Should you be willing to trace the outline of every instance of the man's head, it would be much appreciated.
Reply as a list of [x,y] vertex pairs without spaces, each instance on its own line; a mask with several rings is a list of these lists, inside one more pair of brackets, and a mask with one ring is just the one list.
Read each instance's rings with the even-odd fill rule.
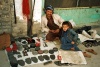
[[52,16],[54,10],[52,6],[50,5],[46,7],[45,10],[46,16],[48,17]]
[[50,5],[49,5],[45,7],[45,10],[50,10],[54,11],[54,8]]

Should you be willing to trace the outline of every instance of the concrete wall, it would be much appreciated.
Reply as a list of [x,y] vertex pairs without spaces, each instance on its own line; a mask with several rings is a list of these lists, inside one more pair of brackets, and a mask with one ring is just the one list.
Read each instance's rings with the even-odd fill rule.
[[96,8],[68,8],[70,9],[62,8],[55,8],[54,11],[55,13],[60,15],[64,20],[69,20],[73,19],[77,25],[82,25],[91,24],[93,22],[99,22],[99,26],[100,24],[100,8],[98,7],[94,7]]

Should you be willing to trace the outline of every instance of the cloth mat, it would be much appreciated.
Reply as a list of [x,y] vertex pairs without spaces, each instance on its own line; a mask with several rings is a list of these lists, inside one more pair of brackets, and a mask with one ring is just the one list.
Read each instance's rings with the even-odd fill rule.
[[59,50],[59,54],[61,57],[62,58],[61,63],[66,63],[79,64],[87,64],[86,59],[84,57],[83,53],[80,51],[71,51]]
[[[48,55],[49,56],[49,60],[51,61],[57,59],[58,52],[54,52],[53,56],[54,55],[55,55],[53,59],[51,58],[50,57],[50,55],[53,55],[49,53],[37,54],[39,55],[33,55],[31,51],[26,53],[29,55],[27,56],[23,56],[23,55],[22,51],[17,50],[19,51],[17,52],[21,52],[20,53],[22,57],[18,57],[17,53],[16,55],[15,53],[14,58],[15,56],[17,60],[22,60],[26,63],[25,64],[24,66],[18,65],[18,67],[31,66],[29,65],[35,64],[44,63],[48,61],[48,57],[47,60],[45,58],[44,61],[40,61],[38,58],[38,56],[43,55],[41,56],[46,55]],[[45,47],[43,46],[44,42],[42,38],[40,37],[39,37],[41,44],[40,48],[42,49],[40,50],[49,50],[54,48],[55,47],[56,47],[54,43],[53,42],[49,42],[45,43],[49,46],[47,47]],[[36,57],[38,60],[34,62],[33,61],[32,59],[30,60],[32,61],[31,64],[27,64],[25,61],[25,59],[30,58],[32,58],[32,57]],[[37,37],[35,37],[32,39],[37,40]],[[36,41],[36,42],[37,42],[38,41]],[[38,61],[38,62],[37,63],[37,61]]]

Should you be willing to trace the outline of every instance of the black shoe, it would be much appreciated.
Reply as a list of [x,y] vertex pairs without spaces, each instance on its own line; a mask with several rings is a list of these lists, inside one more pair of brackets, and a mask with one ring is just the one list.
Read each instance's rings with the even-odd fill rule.
[[63,64],[62,65],[61,61],[55,61],[54,63],[58,66],[62,66]]

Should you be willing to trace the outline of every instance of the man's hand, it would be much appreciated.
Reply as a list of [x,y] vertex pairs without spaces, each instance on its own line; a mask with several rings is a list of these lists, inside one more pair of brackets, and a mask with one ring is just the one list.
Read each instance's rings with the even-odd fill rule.
[[56,33],[60,32],[59,31],[59,29],[55,29],[57,30],[49,30],[49,32]]
[[53,30],[49,30],[49,32],[55,33],[55,31]]
[[59,31],[59,29],[55,30],[55,33],[58,33]]

